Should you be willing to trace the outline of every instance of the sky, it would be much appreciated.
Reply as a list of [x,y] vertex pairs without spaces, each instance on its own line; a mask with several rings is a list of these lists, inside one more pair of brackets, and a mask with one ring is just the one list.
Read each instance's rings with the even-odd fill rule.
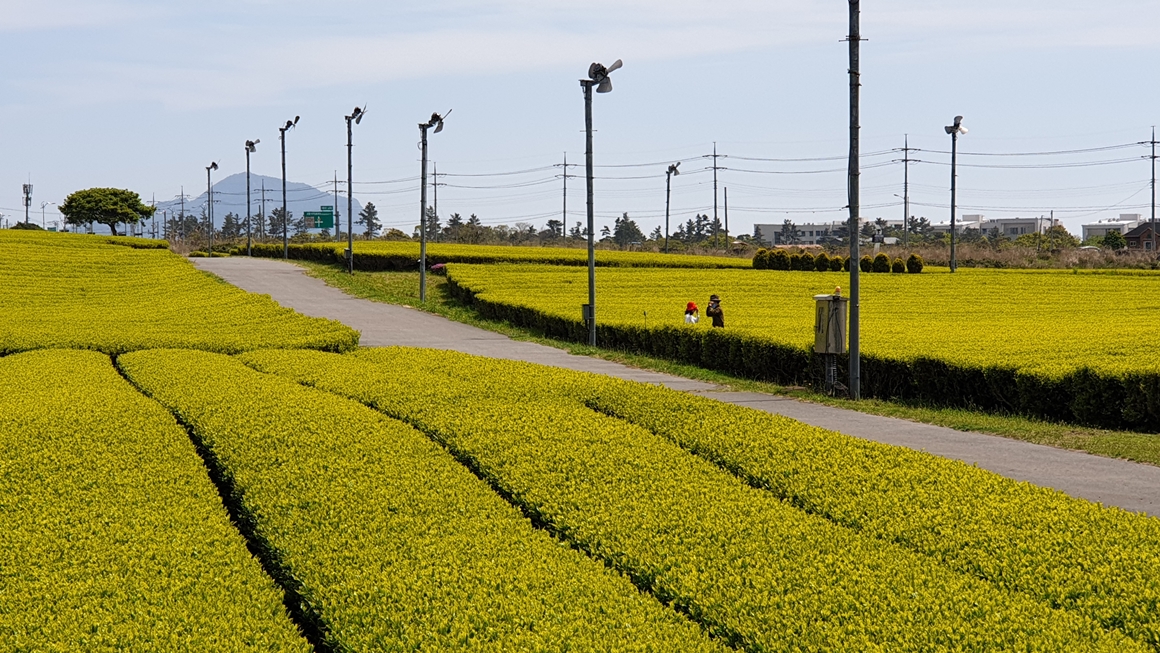
[[[730,233],[751,233],[753,224],[826,222],[845,218],[848,133],[847,2],[804,0],[633,1],[435,0],[424,2],[209,0],[197,3],[118,0],[0,0],[0,212],[5,220],[23,219],[22,184],[32,182],[34,220],[60,220],[55,205],[75,190],[98,186],[127,188],[158,202],[205,193],[207,165],[218,162],[215,180],[245,171],[244,141],[260,138],[250,169],[272,177],[281,176],[278,127],[298,115],[302,119],[286,140],[287,177],[331,192],[336,174],[345,193],[346,150],[345,115],[365,104],[368,115],[353,131],[354,196],[375,204],[386,224],[411,233],[419,218],[419,122],[452,109],[443,132],[429,137],[441,217],[476,214],[485,224],[543,224],[563,216],[563,156],[568,166],[566,224],[584,220],[584,113],[580,84],[591,62],[625,61],[613,75],[614,92],[594,96],[595,213],[598,227],[627,212],[647,233],[665,224],[665,168],[679,160],[681,174],[672,179],[670,229],[700,213],[714,215],[712,150],[718,148],[717,214],[724,219],[727,188]],[[1078,235],[1082,224],[1127,213],[1151,214],[1149,131],[1160,117],[1159,40],[1160,4],[1152,0],[982,0],[953,3],[907,0],[862,2],[862,216],[902,218],[904,137],[914,149],[909,167],[911,214],[937,222],[949,219],[950,139],[942,129],[960,114],[970,131],[959,140],[958,213],[1002,217],[1050,214]]]

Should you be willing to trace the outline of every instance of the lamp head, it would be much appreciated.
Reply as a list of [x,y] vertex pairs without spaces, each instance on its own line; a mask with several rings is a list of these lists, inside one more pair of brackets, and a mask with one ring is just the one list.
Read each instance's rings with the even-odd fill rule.
[[253,140],[247,140],[245,144],[245,148],[247,152],[252,153],[256,151],[256,146],[260,141],[260,139]]
[[211,164],[207,167],[207,171],[212,170],[217,170],[219,165],[215,162],[211,162]]
[[624,66],[622,60],[618,59],[611,65],[607,68],[601,64],[596,62],[592,63],[589,68],[588,75],[590,80],[597,85],[596,92],[601,93],[609,93],[612,89],[612,85],[608,74]]
[[963,117],[961,116],[956,116],[953,125],[945,127],[946,134],[966,134],[968,131],[966,127],[962,125]]
[[679,169],[680,162],[675,162],[677,163],[671,164],[668,168],[668,172],[673,175],[679,175]]
[[350,115],[346,117],[348,121],[353,120],[356,125],[361,123],[362,118],[366,112],[365,105],[361,108],[356,106]]

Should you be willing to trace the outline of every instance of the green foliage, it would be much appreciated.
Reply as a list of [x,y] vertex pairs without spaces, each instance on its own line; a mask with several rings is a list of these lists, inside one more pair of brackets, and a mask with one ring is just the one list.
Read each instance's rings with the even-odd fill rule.
[[860,258],[859,263],[860,271],[866,273],[872,272],[873,260],[868,255],[864,255]]
[[1103,237],[1102,246],[1110,249],[1114,251],[1118,251],[1127,248],[1127,243],[1126,239],[1120,231],[1111,230]]
[[814,258],[814,267],[816,271],[822,271],[820,272],[830,271],[830,261],[829,257],[825,252],[821,252]]
[[12,224],[10,228],[14,230],[45,231],[40,225],[30,222],[17,222]]
[[[885,540],[861,534],[793,506],[636,425],[591,410],[581,399],[601,391],[609,379],[515,362],[480,359],[455,353],[392,349],[360,351],[352,356],[313,354],[267,362],[260,353],[245,357],[263,369],[362,401],[429,434],[495,484],[507,496],[571,544],[624,573],[659,599],[679,606],[721,641],[750,650],[858,650],[923,651],[962,648],[1048,650],[1148,650],[1119,633],[1107,633],[1088,619],[1006,591]],[[810,456],[802,466],[821,463],[818,456]]]
[[917,254],[913,253],[906,259],[906,271],[911,274],[917,274],[921,273],[924,267],[924,260]]
[[138,193],[127,190],[108,188],[91,188],[74,192],[68,196],[59,208],[67,224],[81,226],[96,223],[106,225],[116,234],[116,225],[120,223],[134,224],[153,215],[154,207],[143,204]]
[[[638,592],[629,581],[574,550],[563,547],[529,521],[442,448],[412,428],[355,403],[276,376],[261,374],[225,356],[191,351],[147,351],[121,356],[117,362],[128,377],[182,418],[234,483],[232,496],[269,558],[278,562],[276,573],[320,628],[331,651],[458,650],[723,651],[683,617]],[[318,359],[304,352],[269,350],[244,359],[258,365],[313,365]]]
[[884,253],[879,253],[874,258],[872,264],[872,272],[879,273],[889,273],[891,270],[891,264],[889,256]]
[[799,267],[797,269],[800,271],[814,271],[814,255],[808,252],[802,252],[798,263]]
[[1062,493],[1011,480],[966,464],[900,447],[884,445],[804,425],[785,418],[643,384],[610,381],[588,403],[596,409],[631,421],[721,465],[791,504],[884,541],[895,542],[961,572],[1091,618],[1107,629],[1121,629],[1142,642],[1160,649],[1160,614],[1155,610],[1160,591],[1160,521],[1068,497]]
[[280,591],[246,549],[186,433],[161,406],[143,396],[119,375],[107,356],[94,352],[59,349],[16,354],[0,360],[0,565],[0,650],[73,652],[106,651],[143,651],[302,652],[313,651],[286,614]]
[[752,259],[753,269],[770,269],[770,261],[771,251],[765,248],[759,248]]
[[842,270],[846,272],[850,272],[851,268],[851,256],[844,256],[842,262]]
[[906,265],[902,258],[899,257],[894,259],[893,263],[891,265],[891,273],[906,273]]
[[358,333],[336,321],[307,317],[280,306],[267,296],[251,294],[202,274],[181,257],[166,250],[137,248],[139,239],[114,238],[121,246],[107,246],[107,238],[80,235],[0,231],[0,306],[0,355],[33,349],[55,347],[95,349],[111,354],[146,348],[177,347],[233,352],[264,347],[306,347],[343,351],[357,346]]
[[829,270],[835,272],[839,272],[843,270],[843,268],[847,266],[845,258],[836,255],[830,259],[829,264]]
[[776,249],[770,256],[770,269],[785,271],[791,270],[792,262],[790,255],[783,249]]

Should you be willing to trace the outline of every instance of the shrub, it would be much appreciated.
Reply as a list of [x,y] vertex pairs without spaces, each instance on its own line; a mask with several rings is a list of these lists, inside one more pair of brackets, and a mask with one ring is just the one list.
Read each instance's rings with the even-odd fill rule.
[[789,254],[784,249],[777,249],[770,254],[769,261],[769,269],[786,271],[791,269],[792,260]]
[[795,271],[801,270],[801,254],[796,252],[789,255],[789,269]]
[[851,269],[851,257],[845,255],[842,259],[842,270],[848,273]]
[[760,248],[755,254],[752,261],[753,267],[755,269],[769,269],[770,263],[770,251],[765,248]]
[[887,273],[891,271],[891,265],[889,257],[884,253],[879,253],[874,258],[872,264],[872,271],[876,273]]
[[844,267],[849,267],[846,263],[844,258],[840,256],[835,256],[830,259],[830,270],[836,272],[842,271]]
[[906,270],[908,273],[915,274],[922,272],[924,265],[923,259],[917,254],[912,253],[906,261]]
[[863,255],[859,261],[859,267],[862,272],[867,273],[872,272],[873,260],[867,255]]
[[814,271],[814,256],[808,252],[803,252],[800,257],[799,266],[799,271]]
[[818,254],[814,261],[815,270],[822,272],[830,270],[830,260],[828,255],[824,252]]
[[903,273],[907,270],[903,259],[899,258],[895,258],[891,266],[891,273]]

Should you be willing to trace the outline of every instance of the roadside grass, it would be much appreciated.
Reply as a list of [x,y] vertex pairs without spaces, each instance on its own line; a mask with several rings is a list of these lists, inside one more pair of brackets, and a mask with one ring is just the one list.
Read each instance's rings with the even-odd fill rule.
[[769,393],[827,405],[961,430],[986,433],[1066,449],[1082,451],[1101,456],[1160,465],[1160,435],[1106,430],[1036,420],[1018,416],[992,414],[960,409],[934,408],[873,399],[857,401],[831,397],[807,389],[786,387],[766,382],[740,378],[692,365],[624,351],[605,349],[561,340],[500,321],[481,318],[474,310],[452,298],[447,290],[445,277],[428,274],[428,302],[423,306],[419,301],[419,272],[357,272],[351,277],[340,266],[304,261],[294,261],[310,274],[351,295],[375,301],[409,306],[460,322],[506,335],[516,340],[529,341],[565,350],[573,354],[597,357],[635,367],[717,384],[732,390]]

